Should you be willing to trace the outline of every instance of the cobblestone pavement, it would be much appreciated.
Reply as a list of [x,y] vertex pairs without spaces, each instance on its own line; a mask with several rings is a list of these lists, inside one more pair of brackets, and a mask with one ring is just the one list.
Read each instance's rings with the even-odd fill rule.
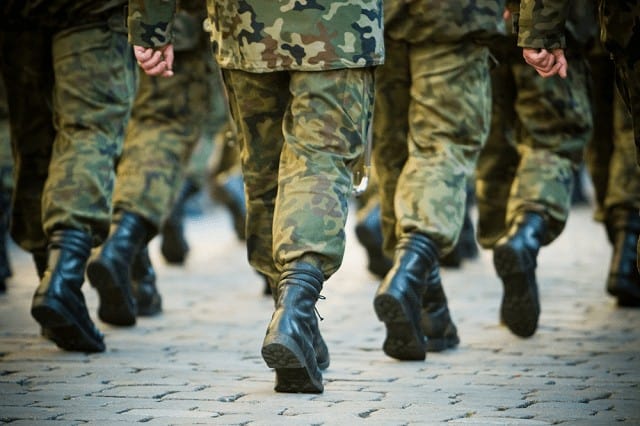
[[497,322],[502,287],[494,272],[489,251],[460,270],[443,270],[443,278],[462,343],[455,351],[428,355],[425,362],[399,362],[385,356],[381,349],[385,331],[371,307],[377,280],[366,271],[365,251],[358,245],[350,218],[346,260],[341,270],[327,282],[318,309],[324,320],[320,325],[331,352],[331,366],[324,372],[325,392],[319,395],[278,394],[273,391],[274,375],[261,360],[260,347],[273,306],[270,298],[262,295],[263,282],[248,266],[243,244],[236,240],[225,212],[212,206],[202,216],[188,220],[187,230],[192,249],[185,268],[166,266],[159,252],[159,240],[152,241],[151,252],[163,296],[164,314],[151,318],[141,318],[134,328],[118,328],[99,322],[96,315],[97,294],[88,284],[83,288],[92,315],[106,335],[107,352],[93,355],[63,352],[39,336],[39,328],[28,312],[37,281],[30,258],[14,246],[11,252],[14,274],[7,294],[0,297],[0,421],[15,424],[215,424],[236,425],[301,424],[351,424],[400,425],[437,423],[519,425],[640,423],[640,310],[617,308],[613,299],[605,294],[604,285],[610,253],[603,228],[592,221],[590,208],[575,209],[561,238],[540,252],[538,272],[542,309],[539,331],[530,339],[517,338]]

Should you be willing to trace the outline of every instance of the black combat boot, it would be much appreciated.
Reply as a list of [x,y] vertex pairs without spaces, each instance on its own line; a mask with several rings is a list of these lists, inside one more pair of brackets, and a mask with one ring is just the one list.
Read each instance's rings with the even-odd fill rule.
[[234,230],[238,239],[242,241],[246,238],[245,231],[246,211],[246,207],[243,178],[241,173],[228,176],[222,183],[216,185],[213,194],[213,198],[223,204],[231,214]]
[[362,220],[358,222],[355,228],[356,235],[359,242],[366,250],[368,257],[368,270],[382,280],[391,268],[392,262],[383,252],[383,239],[381,223],[381,215],[380,206],[377,205],[370,210]]
[[379,319],[385,323],[387,335],[383,347],[384,352],[391,357],[402,360],[424,360],[426,355],[426,338],[422,330],[421,321],[422,300],[432,268],[437,264],[438,254],[437,246],[424,234],[415,233],[408,236],[401,237],[396,247],[394,263],[390,271],[380,285],[374,299],[374,308]]
[[61,348],[69,351],[100,352],[105,350],[102,333],[97,329],[90,318],[81,288],[84,281],[85,266],[91,250],[92,237],[84,232],[74,230],[58,230],[51,235],[49,246],[48,263],[39,286],[33,297],[31,311],[32,315],[42,327],[42,334]]
[[624,307],[635,307],[640,306],[640,276],[636,264],[638,239],[640,234],[640,216],[636,210],[616,209],[611,212],[607,220],[607,229],[610,240],[613,246],[613,252],[606,287],[608,293],[617,298],[618,305]]
[[500,313],[501,319],[513,333],[521,337],[530,337],[536,332],[540,310],[538,291],[535,272],[537,264],[537,256],[543,240],[546,227],[543,215],[533,212],[526,212],[514,220],[507,234],[498,241],[493,249],[493,260],[496,271],[503,283],[503,295]]
[[98,314],[101,320],[110,324],[126,326],[134,325],[136,321],[137,307],[132,288],[131,275],[133,261],[141,249],[147,244],[147,240],[151,232],[151,225],[144,219],[136,214],[129,212],[121,212],[114,217],[109,236],[89,263],[87,269],[87,274],[91,283],[99,293],[100,299]]
[[185,236],[184,227],[184,221],[186,205],[187,201],[193,196],[200,191],[200,186],[195,183],[192,179],[186,179],[178,194],[170,213],[163,225],[161,231],[162,238],[161,245],[161,252],[166,261],[170,264],[180,265],[184,264],[189,250],[189,246]]
[[300,393],[319,393],[323,391],[322,375],[320,369],[329,366],[329,353],[320,333],[316,316],[315,305],[320,295],[324,279],[323,273],[317,268],[309,264],[301,262],[291,266],[282,272],[277,288],[277,303],[263,342],[262,356],[268,366],[276,370],[276,381],[275,390],[279,392]]
[[447,302],[446,296],[441,281],[439,268],[436,264],[432,269],[427,280],[427,284],[422,301],[422,310],[421,323],[424,334],[427,338],[427,352],[439,352],[459,345],[459,338],[457,333],[457,329],[451,317]]
[[7,245],[8,245],[8,237],[9,220],[11,201],[11,193],[1,188],[0,193],[0,293],[4,293],[6,290],[6,279],[12,276],[12,271],[10,266],[10,262]]
[[162,312],[162,301],[161,296],[156,286],[156,275],[150,259],[146,244],[138,253],[133,262],[131,272],[131,278],[133,294],[136,301],[139,316],[152,316]]

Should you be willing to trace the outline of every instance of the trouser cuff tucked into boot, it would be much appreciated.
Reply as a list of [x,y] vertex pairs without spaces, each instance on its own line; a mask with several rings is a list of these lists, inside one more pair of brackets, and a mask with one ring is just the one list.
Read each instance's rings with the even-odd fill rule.
[[60,230],[53,233],[50,239],[48,263],[39,286],[33,297],[31,311],[32,315],[42,327],[43,336],[55,342],[60,348],[71,351],[100,352],[104,350],[103,336],[91,320],[89,315],[81,288],[84,281],[85,265],[91,249],[91,236],[83,232],[75,230]]
[[457,329],[451,317],[447,302],[446,296],[441,281],[439,267],[436,265],[432,270],[427,280],[427,285],[423,296],[421,321],[422,329],[427,339],[427,352],[439,352],[459,345],[459,338],[457,333]]
[[421,314],[423,294],[426,288],[427,279],[432,268],[437,265],[438,251],[434,243],[424,234],[414,233],[399,239],[392,268],[381,283],[374,298],[374,309],[379,319],[385,323],[386,329],[386,338],[383,344],[383,350],[387,355],[400,360],[424,360],[426,356],[426,339],[421,326]]
[[324,278],[323,273],[317,268],[307,263],[297,263],[283,271],[277,287],[276,307],[266,333],[262,348],[262,356],[268,366],[276,370],[276,380],[275,391],[283,392],[319,393],[323,391],[322,377],[320,369],[329,365],[328,351],[320,333],[316,316],[315,305],[320,295]]
[[125,326],[134,325],[136,321],[137,305],[133,293],[131,279],[132,264],[139,252],[146,244],[149,237],[153,231],[151,225],[139,215],[129,212],[125,212],[114,219],[109,237],[104,243],[95,257],[88,264],[87,273],[89,280],[99,293],[100,303],[98,310],[99,317],[104,321],[111,324]]
[[640,306],[640,274],[636,263],[637,259],[638,238],[640,234],[640,216],[636,210],[624,208],[616,208],[609,213],[607,220],[607,230],[613,249],[606,287],[608,293],[616,297],[619,306],[632,307]]
[[537,256],[543,240],[546,227],[545,220],[541,214],[533,212],[525,212],[514,221],[507,234],[497,242],[493,250],[493,260],[496,271],[503,283],[503,296],[500,311],[501,319],[513,333],[521,337],[531,337],[537,329],[540,307],[536,277]]

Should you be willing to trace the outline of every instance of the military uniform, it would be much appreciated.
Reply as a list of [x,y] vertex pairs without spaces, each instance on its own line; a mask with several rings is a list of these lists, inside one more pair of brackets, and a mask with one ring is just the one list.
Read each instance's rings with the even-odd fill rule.
[[[637,22],[640,17],[640,1],[634,0],[623,2],[599,0],[599,14],[601,30],[601,40],[615,63],[616,84],[626,106],[630,112],[634,134],[636,161],[640,166],[640,59],[638,43],[640,32]],[[616,226],[608,227],[610,239],[613,234],[614,251],[606,289],[617,298],[620,305],[640,306],[640,238],[640,218],[636,211],[628,211],[617,215]],[[569,8],[567,0],[546,0],[542,1],[522,0],[518,46],[529,48],[564,49],[566,45],[562,30]],[[636,268],[630,266],[635,244]]]
[[105,348],[102,335],[91,321],[80,288],[83,284],[86,262],[92,246],[98,245],[108,235],[111,218],[111,198],[115,175],[115,162],[121,152],[125,126],[128,119],[136,88],[136,66],[125,32],[122,0],[111,0],[96,6],[93,1],[3,2],[0,8],[0,31],[1,67],[7,90],[16,169],[15,196],[12,214],[12,236],[23,248],[33,253],[41,280],[33,299],[31,313],[44,329],[42,334],[66,350],[101,351]]
[[[632,116],[636,149],[636,157],[640,163],[640,103],[640,55],[638,55],[638,40],[640,29],[637,24],[640,13],[640,0],[634,0],[622,2],[611,0],[599,0],[599,14],[601,26],[601,39],[605,47],[611,54],[616,66],[616,81],[624,101]],[[566,44],[563,32],[563,27],[569,8],[569,2],[565,0],[546,0],[540,1],[522,0],[518,45],[522,47],[551,49],[564,48]]]
[[585,47],[575,41],[568,59],[572,72],[566,80],[559,77],[545,79],[538,76],[535,70],[523,61],[521,51],[516,45],[516,35],[510,35],[492,45],[492,51],[499,63],[492,71],[493,102],[491,132],[478,161],[476,175],[476,197],[478,209],[478,241],[485,248],[493,248],[495,244],[507,231],[517,215],[525,211],[536,211],[546,216],[547,225],[543,241],[547,245],[559,236],[565,225],[570,211],[573,182],[573,170],[578,168],[583,158],[583,150],[592,133],[592,121],[589,88],[590,77],[584,53]]
[[439,257],[450,252],[459,238],[466,210],[467,183],[474,170],[477,157],[489,131],[490,117],[490,84],[487,42],[502,31],[503,1],[442,1],[421,0],[411,2],[393,1],[385,2],[385,45],[387,54],[384,66],[376,70],[376,92],[373,157],[380,188],[384,250],[394,263],[376,291],[374,306],[379,319],[388,327],[383,349],[388,356],[403,360],[423,360],[427,351],[439,351],[456,345],[459,340],[448,310],[439,275]]
[[[268,366],[276,369],[276,390],[284,392],[323,392],[321,369],[329,365],[328,352],[317,325],[314,308],[324,281],[339,268],[344,252],[348,200],[352,189],[352,168],[362,152],[370,122],[373,99],[373,67],[382,63],[384,55],[382,36],[382,5],[380,0],[360,0],[351,2],[317,1],[311,3],[267,2],[260,0],[208,1],[214,52],[222,69],[232,114],[241,140],[241,157],[247,201],[247,243],[250,263],[273,283],[276,308],[263,343],[262,354]],[[164,2],[138,1],[130,6],[130,32],[134,44],[154,47],[167,43],[159,39],[169,34],[171,7]]]

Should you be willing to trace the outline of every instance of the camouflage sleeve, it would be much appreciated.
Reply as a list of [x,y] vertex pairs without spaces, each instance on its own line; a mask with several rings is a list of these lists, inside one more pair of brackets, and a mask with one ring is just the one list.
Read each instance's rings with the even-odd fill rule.
[[518,23],[519,28],[518,37],[518,46],[530,48],[540,48],[551,49],[564,48],[566,44],[564,33],[566,17],[567,17],[570,3],[570,0],[521,0],[520,5],[520,11]]
[[176,11],[176,0],[129,0],[129,10],[127,22],[128,24],[129,40],[131,44],[147,47],[159,47],[171,43],[173,38],[173,18]]

